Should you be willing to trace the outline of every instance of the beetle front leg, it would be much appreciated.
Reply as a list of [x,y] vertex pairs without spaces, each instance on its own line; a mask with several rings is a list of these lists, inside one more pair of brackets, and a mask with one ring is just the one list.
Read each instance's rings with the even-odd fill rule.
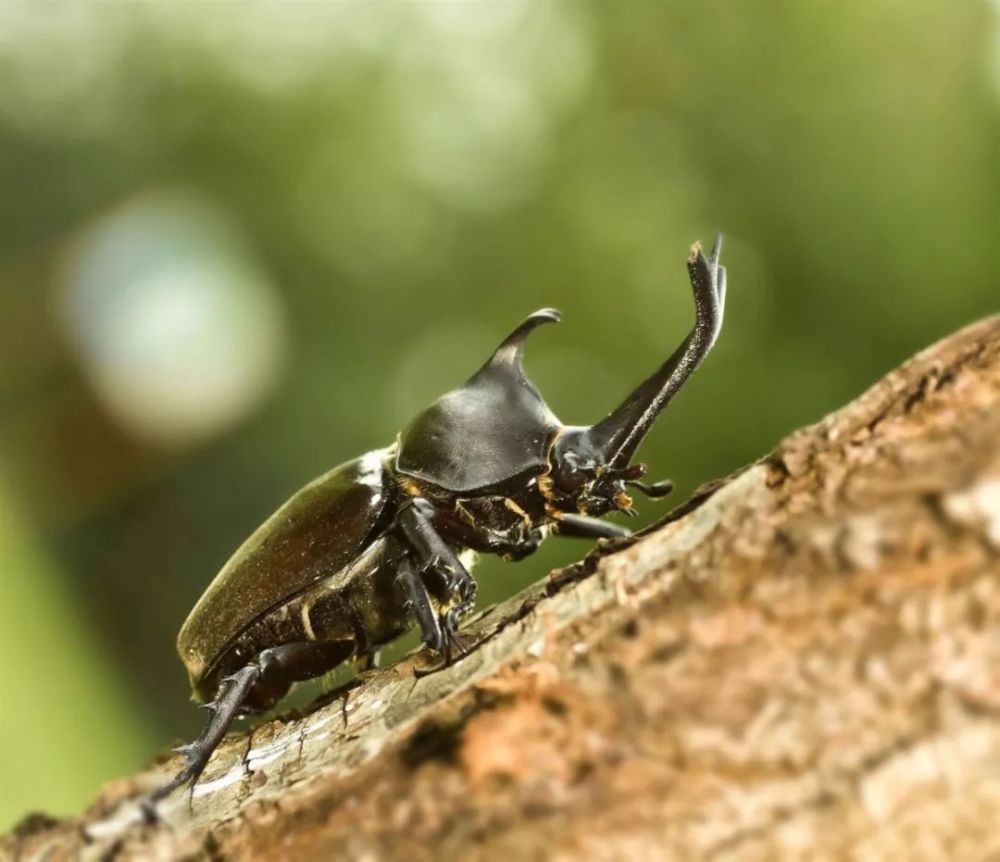
[[582,515],[565,513],[567,514],[560,514],[554,525],[554,530],[557,535],[569,537],[595,539],[605,539],[628,538],[632,536],[632,532],[628,529],[617,524]]
[[475,606],[478,592],[478,585],[468,572],[462,567],[468,579],[464,583],[459,593],[460,601],[448,609],[444,616],[444,628],[447,635],[448,642],[456,647],[462,655],[468,652],[460,636],[459,630],[460,622]]
[[449,659],[452,645],[461,652],[465,651],[459,635],[459,622],[474,606],[477,594],[477,584],[452,549],[440,536],[432,523],[433,507],[425,498],[416,497],[400,511],[396,522],[405,541],[411,550],[419,572],[433,572],[442,578],[444,590],[437,598],[448,607],[440,619],[444,639],[442,647]]
[[434,651],[442,651],[444,639],[439,619],[432,606],[426,586],[407,557],[403,555],[398,564],[397,577],[406,592],[408,608],[413,612],[421,632],[424,643]]
[[356,647],[353,641],[342,640],[323,642],[292,642],[263,650],[249,663],[221,681],[214,701],[200,705],[212,714],[201,735],[193,742],[174,749],[186,759],[184,767],[168,782],[143,798],[140,805],[144,819],[148,822],[157,821],[156,804],[182,786],[196,783],[236,716],[259,711],[247,702],[264,696],[267,702],[282,697],[292,682],[314,677],[323,670],[333,667],[350,657]]

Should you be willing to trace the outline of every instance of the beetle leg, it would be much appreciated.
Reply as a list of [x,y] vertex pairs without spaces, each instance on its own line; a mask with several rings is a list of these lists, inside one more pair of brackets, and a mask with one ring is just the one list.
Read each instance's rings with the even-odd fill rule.
[[169,782],[148,794],[139,805],[147,822],[156,822],[156,803],[186,783],[194,784],[207,766],[210,758],[236,717],[254,710],[247,702],[252,696],[261,697],[260,686],[271,687],[263,696],[269,701],[284,694],[292,682],[311,678],[349,658],[356,647],[353,641],[293,642],[263,650],[254,660],[220,682],[218,695],[213,702],[203,705],[212,715],[198,740],[174,750],[185,756],[186,764]]
[[[450,649],[453,645],[464,655],[465,649],[458,637],[459,620],[474,607],[477,591],[476,583],[450,546],[440,536],[431,522],[432,505],[424,498],[417,497],[401,510],[397,518],[397,525],[410,549],[420,572],[433,571],[444,579],[445,594],[438,597],[443,603],[451,605],[443,615],[443,625],[439,630],[443,636],[446,660],[450,662]],[[456,596],[458,601],[451,604]]]
[[408,557],[404,556],[399,560],[397,577],[402,584],[407,596],[407,602],[415,617],[420,628],[424,642],[433,650],[440,651],[444,643],[442,631],[438,618],[431,604],[426,586],[415,570]]
[[156,803],[187,783],[194,783],[204,770],[213,752],[223,738],[232,722],[239,713],[244,702],[255,684],[263,674],[263,668],[255,661],[222,681],[222,692],[213,703],[204,705],[212,712],[210,718],[200,737],[194,742],[174,750],[183,755],[186,761],[184,767],[170,781],[148,794],[140,803],[144,819],[151,823],[157,820]]
[[555,523],[554,527],[556,534],[569,537],[599,539],[627,538],[633,535],[631,531],[620,525],[581,515],[573,514],[562,514]]
[[471,592],[465,600],[447,610],[441,619],[442,644],[438,650],[442,655],[442,660],[438,666],[427,669],[418,669],[414,671],[414,676],[418,678],[429,675],[450,666],[453,660],[453,649],[460,656],[468,655],[469,649],[461,635],[459,629],[460,620],[471,610],[475,603],[477,588],[475,581],[470,578],[473,588]]
[[476,585],[472,577],[449,545],[441,537],[429,519],[433,509],[427,500],[417,497],[401,511],[396,522],[413,554],[413,558],[421,572],[432,570],[444,578],[446,594],[438,598],[447,603],[455,594],[463,602],[475,594]]
[[444,628],[449,643],[455,646],[461,656],[469,652],[458,632],[461,619],[469,613],[475,605],[478,592],[478,585],[470,575],[468,581],[463,584],[463,588],[460,593],[461,601],[447,610],[444,620]]

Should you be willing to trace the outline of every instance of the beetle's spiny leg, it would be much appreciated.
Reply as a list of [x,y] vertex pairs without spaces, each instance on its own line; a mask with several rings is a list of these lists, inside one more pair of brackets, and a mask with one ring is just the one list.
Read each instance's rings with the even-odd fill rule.
[[464,657],[469,653],[470,649],[457,630],[449,636],[445,650],[445,666],[449,666],[455,661],[451,651],[452,647],[456,651],[459,657]]
[[196,747],[193,742],[174,747],[170,750],[174,753],[183,756],[185,759],[190,760]]
[[414,498],[411,504],[404,507],[397,517],[397,524],[404,540],[411,550],[411,557],[419,572],[433,571],[444,579],[448,596],[438,596],[439,600],[446,605],[456,594],[461,600],[475,591],[475,582],[453,549],[441,538],[430,519],[429,514],[433,511],[430,503],[423,498]]
[[447,634],[447,641],[449,645],[453,645],[461,655],[467,654],[469,650],[460,634],[460,621],[471,609],[471,605],[467,603],[463,603],[450,609],[445,616],[445,630]]
[[473,602],[465,601],[447,610],[445,614],[445,628],[449,636],[454,639],[458,639],[461,619],[465,617],[473,607]]
[[556,520],[554,527],[556,534],[569,537],[593,539],[612,539],[627,538],[631,536],[632,532],[623,526],[610,522],[579,514],[564,513]]
[[430,667],[414,669],[414,678],[419,679],[445,669],[452,664],[452,655],[451,651],[457,635],[449,629],[445,614],[439,620],[439,624],[442,635],[441,645],[436,650],[441,658],[440,662]]
[[414,613],[424,641],[431,649],[440,650],[444,641],[439,622],[430,601],[426,587],[406,555],[399,559],[397,577],[403,585],[406,595],[405,603]]
[[441,662],[434,667],[414,670],[414,676],[418,679],[449,667],[454,661],[453,649],[460,657],[468,654],[470,650],[464,639],[460,636],[459,625],[460,621],[475,605],[476,591],[472,590],[470,598],[449,609],[440,617],[440,630],[442,634],[442,641],[439,651],[442,657]]
[[457,585],[459,595],[462,600],[462,606],[466,607],[462,612],[463,614],[471,611],[475,604],[478,596],[478,583],[470,576]]
[[[396,523],[401,539],[409,549],[408,555],[415,569],[410,580],[409,594],[428,645],[442,653],[443,661],[439,667],[423,671],[416,671],[417,676],[422,676],[448,666],[452,661],[452,649],[464,655],[467,650],[458,633],[460,619],[473,608],[478,590],[476,583],[454,551],[440,536],[432,523],[433,507],[425,498],[414,498],[409,505],[404,506],[397,517]],[[419,575],[430,571],[443,579],[446,595],[437,594],[438,601],[449,608],[438,616],[431,608],[427,585]],[[430,631],[434,634],[430,639],[426,633]]]
[[170,781],[148,794],[140,803],[143,816],[148,823],[157,821],[156,803],[177,789],[189,783],[194,783],[204,770],[212,754],[224,736],[232,722],[239,713],[245,700],[263,672],[256,660],[220,682],[219,695],[210,707],[210,718],[201,735],[193,742],[174,749],[185,758],[185,765]]

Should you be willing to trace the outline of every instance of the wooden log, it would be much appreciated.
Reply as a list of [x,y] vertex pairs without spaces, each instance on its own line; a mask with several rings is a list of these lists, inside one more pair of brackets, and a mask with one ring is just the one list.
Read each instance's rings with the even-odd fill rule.
[[134,799],[178,766],[174,761],[108,786],[83,816],[56,824],[36,817],[0,842],[0,851],[19,859],[696,859],[983,859],[1000,857],[1000,320],[996,316],[972,325],[914,357],[844,409],[792,435],[763,460],[702,492],[636,541],[606,546],[486,614],[471,627],[476,646],[468,657],[442,672],[415,680],[415,658],[367,676],[346,696],[295,720],[272,722],[222,745],[192,798],[180,793],[163,807],[164,825],[138,823]]

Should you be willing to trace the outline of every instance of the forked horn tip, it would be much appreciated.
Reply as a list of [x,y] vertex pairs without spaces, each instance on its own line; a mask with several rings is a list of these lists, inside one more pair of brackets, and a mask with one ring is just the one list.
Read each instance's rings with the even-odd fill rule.
[[[714,236],[709,258],[712,262],[717,262],[721,254],[724,238],[723,232],[716,232]],[[690,248],[687,261],[688,265],[694,264],[700,259],[705,259],[705,255],[701,241],[696,241]]]

